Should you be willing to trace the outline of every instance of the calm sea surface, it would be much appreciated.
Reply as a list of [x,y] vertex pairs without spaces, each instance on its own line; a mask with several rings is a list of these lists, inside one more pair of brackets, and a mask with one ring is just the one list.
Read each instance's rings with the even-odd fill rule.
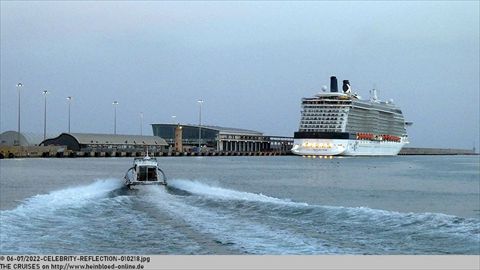
[[157,187],[144,187],[138,190],[123,189],[122,177],[132,162],[132,158],[23,159],[0,160],[0,253],[43,254],[327,254],[480,254],[480,156],[414,156],[312,159],[293,156],[277,157],[177,157],[158,159],[169,180],[169,188]]

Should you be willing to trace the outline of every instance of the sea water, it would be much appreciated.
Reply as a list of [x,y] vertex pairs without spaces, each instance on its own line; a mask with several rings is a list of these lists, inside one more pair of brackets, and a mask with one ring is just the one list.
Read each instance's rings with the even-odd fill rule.
[[0,254],[283,254],[480,254],[480,161],[478,156],[407,156],[317,159],[292,156],[274,157],[163,157],[157,159],[168,178],[169,187],[152,186],[131,190],[124,188],[122,177],[132,162],[131,158],[22,159],[0,160]]

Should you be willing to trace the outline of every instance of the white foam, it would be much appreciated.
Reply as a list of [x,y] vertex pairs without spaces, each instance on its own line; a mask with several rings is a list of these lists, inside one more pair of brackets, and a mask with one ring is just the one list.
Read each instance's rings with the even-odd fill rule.
[[276,198],[261,194],[257,194],[248,192],[239,191],[213,186],[203,183],[197,181],[185,180],[181,180],[178,179],[169,181],[169,185],[175,188],[183,190],[193,194],[206,196],[213,197],[220,199],[229,200],[237,200],[268,203],[287,205],[292,206],[308,206],[308,204],[306,203],[293,202],[289,200]]
[[417,231],[427,231],[439,233],[455,234],[459,234],[467,238],[472,238],[479,240],[478,236],[479,224],[479,220],[475,218],[463,218],[451,215],[440,213],[432,213],[428,212],[420,213],[408,212],[408,213],[370,208],[366,207],[349,207],[327,206],[320,206],[323,208],[331,211],[330,213],[334,215],[342,215],[342,219],[346,222],[351,221],[359,223],[367,223],[372,225],[396,227],[413,224]]
[[[443,232],[450,233],[454,233],[463,232],[467,237],[478,232],[479,219],[469,218],[464,219],[454,216],[441,213],[425,213],[401,212],[363,207],[350,207],[317,205],[310,205],[306,203],[294,202],[284,199],[275,198],[261,194],[233,190],[210,185],[197,181],[177,179],[169,182],[172,187],[186,191],[190,193],[216,199],[227,200],[235,200],[268,203],[298,207],[299,206],[303,207],[308,206],[329,211],[330,215],[339,215],[343,219],[362,223],[366,222],[383,226],[389,224],[388,226],[400,226],[406,224],[420,222],[416,225],[418,229],[432,229]],[[444,224],[448,227],[443,228]]]
[[[245,249],[245,251],[257,254],[312,254],[343,253],[345,252],[333,247],[327,248],[322,244],[322,239],[305,238],[304,235],[298,234],[287,229],[278,228],[271,224],[263,224],[244,217],[240,218],[233,212],[227,212],[217,209],[218,211],[192,205],[182,196],[177,196],[169,194],[160,188],[152,188],[144,191],[149,195],[144,198],[152,201],[161,211],[166,211],[171,216],[182,220],[197,231],[211,235],[223,243],[234,243],[237,248]],[[194,185],[193,186],[201,186],[204,184]],[[177,187],[181,187],[180,183]]]
[[26,211],[32,212],[37,211],[46,211],[56,209],[67,206],[80,207],[92,199],[99,198],[116,189],[120,188],[124,184],[118,179],[105,179],[103,180],[97,180],[91,184],[84,186],[72,187],[51,192],[47,194],[42,194],[31,197],[27,199],[15,209],[11,210],[1,211],[4,213]]

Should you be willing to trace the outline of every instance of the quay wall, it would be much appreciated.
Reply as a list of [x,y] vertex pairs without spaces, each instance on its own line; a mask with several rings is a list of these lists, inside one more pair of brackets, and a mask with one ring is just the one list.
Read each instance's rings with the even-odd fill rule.
[[[142,151],[122,151],[102,149],[83,151],[77,151],[67,150],[66,147],[60,146],[10,146],[6,147],[2,146],[0,149],[0,159],[7,158],[25,158],[29,157],[33,158],[44,157],[59,157],[57,158],[68,157],[72,158],[81,157],[141,157],[146,155],[146,152]],[[239,152],[215,151],[203,152],[198,153],[196,152],[178,152],[174,151],[164,152],[149,152],[149,156],[162,157],[191,156],[268,156],[291,155],[290,151],[270,150],[268,151],[259,151],[253,152],[249,151]]]
[[[140,157],[145,155],[145,152],[125,151],[119,151],[113,150],[109,151],[104,149],[88,151],[71,151],[62,146],[0,146],[0,159],[6,158],[51,157],[109,157]],[[247,152],[220,151],[200,152],[202,153],[192,152],[179,152],[175,151],[163,152],[150,152],[150,156],[161,157],[192,156],[269,156],[292,155],[290,151],[271,150],[267,151]],[[471,149],[432,148],[420,148],[406,147],[401,150],[399,155],[479,155]]]

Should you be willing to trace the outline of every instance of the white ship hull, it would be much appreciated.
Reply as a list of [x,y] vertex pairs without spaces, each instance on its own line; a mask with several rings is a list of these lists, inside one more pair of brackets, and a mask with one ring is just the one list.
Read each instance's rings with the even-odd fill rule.
[[351,156],[390,156],[397,155],[405,144],[408,143],[403,137],[400,142],[386,141],[357,140],[353,139],[294,139],[294,144],[291,150],[293,154],[305,156],[334,156],[338,155]]

